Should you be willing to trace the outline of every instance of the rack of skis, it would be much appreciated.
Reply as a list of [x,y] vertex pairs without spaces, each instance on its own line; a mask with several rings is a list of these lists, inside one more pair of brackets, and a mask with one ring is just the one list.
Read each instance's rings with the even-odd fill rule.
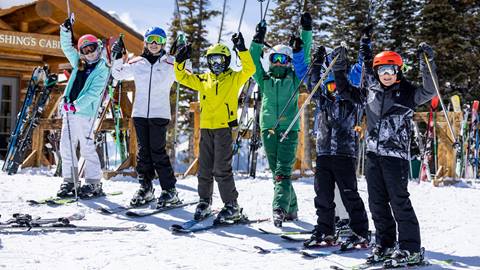
[[[20,166],[26,160],[26,155],[32,148],[32,137],[34,129],[39,125],[40,119],[49,101],[52,92],[58,84],[58,75],[50,72],[48,66],[34,68],[26,90],[26,94],[16,120],[15,124],[12,128],[2,170],[10,174],[16,174]],[[121,128],[122,111],[120,107],[120,95],[122,84],[118,83],[113,88],[112,84],[107,85],[108,91],[103,97],[102,105],[99,111],[98,117],[94,125],[95,142],[102,165],[102,169],[107,169],[118,166],[125,160],[128,152],[128,138],[129,134],[127,130]],[[51,129],[46,137],[46,142],[37,142],[46,146],[47,155],[51,155],[57,165],[57,170],[55,175],[61,175],[61,159],[59,151],[60,130]],[[109,110],[114,122],[114,131],[101,130],[101,123],[104,118]],[[81,159],[79,160],[80,174],[85,162]]]

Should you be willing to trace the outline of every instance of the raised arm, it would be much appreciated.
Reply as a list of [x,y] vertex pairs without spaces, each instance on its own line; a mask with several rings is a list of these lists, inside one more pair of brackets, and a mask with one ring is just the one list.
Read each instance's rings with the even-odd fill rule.
[[204,79],[198,74],[194,74],[190,72],[186,69],[186,63],[188,58],[189,60],[191,53],[191,44],[184,46],[178,50],[175,60],[174,65],[174,69],[175,75],[177,82],[193,90],[199,91],[203,91],[203,83]]
[[338,56],[337,60],[332,69],[334,73],[336,88],[337,93],[343,98],[357,104],[363,104],[365,98],[365,94],[363,93],[363,89],[356,88],[349,83],[348,76],[348,68],[347,51],[345,47],[339,46],[332,52],[332,56],[334,57]]
[[[436,92],[433,79],[438,82],[436,74],[436,66],[434,60],[434,53],[432,47],[423,42],[419,45],[418,52],[418,57],[420,60],[420,70],[422,75],[423,87],[416,88],[414,99],[416,106],[420,105],[432,99],[436,94]],[[432,73],[429,71],[425,57],[426,56],[432,70]]]
[[78,52],[74,47],[72,43],[72,25],[70,24],[70,20],[69,18],[65,20],[65,21],[60,27],[60,42],[61,48],[63,52],[73,68],[75,68],[78,66],[78,62],[80,57]]
[[250,46],[250,53],[254,64],[256,69],[255,73],[253,75],[254,79],[259,86],[261,91],[263,88],[263,79],[266,74],[265,70],[263,68],[261,61],[262,52],[263,52],[265,33],[266,35],[266,23],[263,19],[256,27],[256,32]]

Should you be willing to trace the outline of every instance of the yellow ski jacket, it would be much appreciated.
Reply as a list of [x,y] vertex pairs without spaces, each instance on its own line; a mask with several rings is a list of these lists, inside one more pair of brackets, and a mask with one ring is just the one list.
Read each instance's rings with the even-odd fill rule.
[[249,51],[238,52],[242,65],[242,71],[234,71],[230,68],[226,71],[217,76],[211,72],[207,72],[202,74],[193,74],[186,70],[183,63],[174,62],[174,68],[176,79],[179,83],[194,90],[199,91],[200,97],[200,129],[217,129],[237,126],[238,93],[241,88],[255,72],[255,66]]

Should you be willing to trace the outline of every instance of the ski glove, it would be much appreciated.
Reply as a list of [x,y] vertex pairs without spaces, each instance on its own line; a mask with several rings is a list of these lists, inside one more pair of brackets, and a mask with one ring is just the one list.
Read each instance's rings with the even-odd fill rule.
[[373,54],[370,45],[370,38],[363,36],[360,43],[359,53],[365,63],[373,63]]
[[177,63],[182,63],[191,57],[191,44],[187,44],[189,45],[182,46],[179,50],[178,48],[178,52],[176,53],[175,60]]
[[310,13],[306,12],[302,14],[300,21],[301,21],[302,29],[306,31],[311,31],[312,29],[312,18]]
[[372,24],[368,24],[367,26],[363,28],[361,32],[362,34],[362,39],[364,38],[368,38],[369,42],[370,41],[372,36],[372,32],[374,25]]
[[176,54],[178,49],[183,46],[185,45],[185,38],[183,34],[179,34],[172,45],[170,49],[170,55],[174,55]]
[[63,23],[62,25],[61,23],[61,27],[65,28],[64,29],[64,30],[69,31],[71,31],[72,27],[71,19],[69,18],[67,18]]
[[291,35],[290,39],[289,44],[292,49],[293,52],[296,53],[300,52],[302,49],[304,44],[301,38],[294,36],[296,35]]
[[424,42],[423,42],[419,44],[417,51],[418,56],[423,62],[425,59],[423,54],[424,52],[427,56],[429,62],[433,61],[434,57],[434,53],[432,47],[426,43]]
[[71,112],[75,113],[76,111],[76,109],[73,103],[65,103],[64,102],[63,107],[64,112]]
[[314,63],[320,65],[322,65],[325,61],[326,54],[326,50],[324,46],[319,46],[316,51],[314,55]]
[[261,22],[257,24],[256,28],[256,32],[253,38],[253,40],[255,43],[262,44],[264,43],[264,41],[267,29],[266,21],[264,20],[261,21]]
[[241,32],[240,32],[232,35],[232,39],[231,39],[234,45],[234,49],[235,48],[239,51],[247,51],[244,40],[243,36]]
[[116,40],[113,44],[112,48],[111,50],[113,55],[115,55],[115,60],[122,58],[122,57],[124,53],[124,48],[122,42],[120,40]]
[[346,71],[348,67],[348,63],[347,50],[344,46],[337,46],[332,53],[333,58],[334,57],[338,56],[338,57],[335,64],[333,65],[332,70],[335,71]]

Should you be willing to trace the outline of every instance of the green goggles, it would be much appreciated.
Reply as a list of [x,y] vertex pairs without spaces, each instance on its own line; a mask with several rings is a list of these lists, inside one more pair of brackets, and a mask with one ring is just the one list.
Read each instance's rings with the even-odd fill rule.
[[290,62],[290,60],[288,56],[284,54],[278,53],[272,53],[270,56],[270,62],[273,63],[277,63],[277,62],[281,64],[286,64]]
[[145,40],[146,43],[151,44],[155,42],[157,44],[166,44],[166,38],[162,36],[156,35],[150,35],[146,37]]

